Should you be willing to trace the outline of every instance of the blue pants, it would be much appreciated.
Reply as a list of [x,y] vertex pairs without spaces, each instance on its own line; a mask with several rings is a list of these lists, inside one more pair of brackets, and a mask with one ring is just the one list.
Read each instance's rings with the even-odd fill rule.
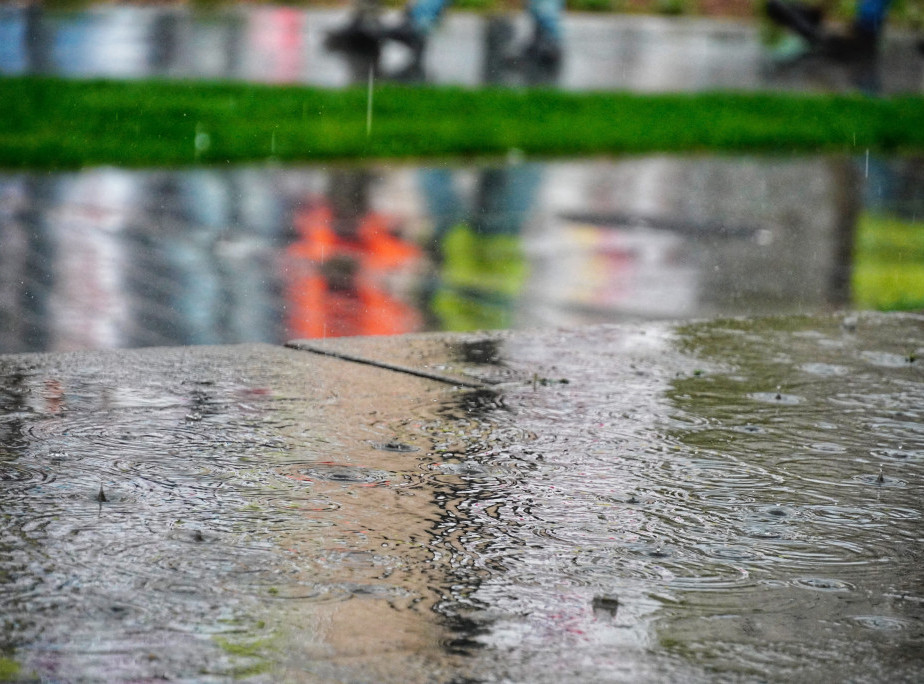
[[[547,37],[556,42],[560,42],[562,33],[560,23],[560,16],[564,0],[528,0],[528,10],[535,21],[537,26]],[[413,0],[408,9],[408,15],[415,28],[422,33],[428,33],[434,26],[440,17],[443,10],[452,0]]]
[[855,27],[863,31],[873,34],[877,34],[881,31],[891,0],[859,0],[855,18]]

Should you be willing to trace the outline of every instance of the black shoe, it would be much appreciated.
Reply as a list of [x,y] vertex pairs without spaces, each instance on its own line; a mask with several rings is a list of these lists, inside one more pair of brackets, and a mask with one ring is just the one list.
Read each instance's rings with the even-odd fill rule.
[[797,33],[811,43],[817,43],[822,37],[821,26],[823,19],[823,13],[819,8],[796,1],[776,0],[768,0],[765,6],[765,10],[767,17],[776,23]]
[[424,63],[424,54],[426,46],[426,35],[415,27],[408,16],[397,26],[381,31],[381,38],[398,42],[408,47],[411,53],[411,60],[407,65],[399,70],[388,75],[388,79],[409,83],[421,82],[425,80]]
[[506,83],[511,62],[509,53],[511,45],[514,41],[515,31],[514,26],[510,19],[505,16],[489,16],[484,25],[484,46],[483,79],[486,84],[502,85]]
[[416,28],[413,24],[410,19],[406,17],[400,24],[391,28],[383,30],[380,34],[382,38],[399,42],[407,46],[415,56],[422,56],[424,50],[426,45],[426,38],[425,34]]
[[544,31],[537,29],[532,40],[526,47],[524,54],[526,59],[544,68],[556,68],[560,65],[562,58],[562,52],[560,42],[552,38]]
[[345,27],[329,32],[325,39],[325,46],[332,51],[344,52],[373,57],[378,57],[380,50],[380,42],[381,26],[377,17],[371,17],[357,13]]
[[855,26],[848,35],[829,35],[822,38],[818,49],[821,55],[840,62],[858,62],[874,60],[878,56],[879,37],[878,33],[865,30]]
[[544,31],[537,27],[531,40],[518,52],[507,58],[507,66],[514,68],[523,68],[536,67],[545,71],[556,71],[562,62],[562,50],[559,41],[551,37]]

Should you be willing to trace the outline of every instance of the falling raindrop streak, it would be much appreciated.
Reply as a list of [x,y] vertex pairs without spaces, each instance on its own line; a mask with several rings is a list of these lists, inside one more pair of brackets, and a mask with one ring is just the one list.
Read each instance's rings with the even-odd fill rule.
[[373,101],[374,70],[372,65],[370,65],[368,76],[367,101],[366,133],[367,137],[371,135],[372,123]]

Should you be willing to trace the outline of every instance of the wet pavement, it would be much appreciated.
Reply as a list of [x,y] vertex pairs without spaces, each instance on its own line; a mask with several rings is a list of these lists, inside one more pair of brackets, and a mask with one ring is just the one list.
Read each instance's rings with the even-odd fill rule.
[[[517,329],[648,319],[688,319],[719,315],[813,313],[871,305],[864,278],[869,260],[883,258],[890,273],[921,271],[922,256],[911,247],[924,215],[924,163],[918,158],[880,158],[860,153],[854,157],[657,156],[546,162],[514,158],[486,164],[255,166],[170,171],[97,168],[58,174],[18,172],[0,174],[0,352],[55,351],[125,347],[260,342],[279,344],[289,339],[454,330]],[[871,233],[900,230],[893,244],[868,244]],[[914,305],[914,279],[897,290]]]
[[[474,14],[449,12],[433,37],[425,59],[424,80],[440,84],[552,85],[571,90],[697,91],[723,89],[746,90],[762,89],[829,92],[857,91],[885,93],[920,92],[924,89],[924,57],[915,48],[915,35],[895,29],[888,32],[881,58],[877,63],[845,65],[812,57],[799,57],[799,47],[779,34],[771,40],[758,22],[569,13],[564,20],[565,58],[559,69],[509,69],[507,56],[521,48],[530,33],[527,19],[516,13],[506,17],[484,17]],[[274,6],[238,7],[224,12],[194,13],[187,8],[108,5],[77,11],[42,12],[38,6],[0,8],[0,74],[47,73],[77,77],[226,79],[339,87],[368,79],[368,61],[326,48],[326,35],[345,24],[349,15],[345,10],[304,10]],[[387,45],[376,67],[380,79],[396,75],[406,67],[410,57],[399,45]]]
[[299,341],[290,346],[248,345],[1,356],[0,366],[0,583],[2,672],[31,681],[137,681],[141,680],[366,682],[755,681],[919,681],[924,674],[924,610],[920,491],[924,474],[924,316],[864,314],[593,327],[571,330]]
[[[517,158],[485,164],[246,167],[179,171],[97,168],[62,174],[0,174],[0,352],[57,351],[0,356],[0,678],[33,681],[553,682],[570,681],[920,681],[924,675],[924,608],[920,490],[924,473],[924,319],[920,315],[820,314],[859,305],[868,266],[917,258],[901,237],[920,229],[922,163],[916,158],[878,159],[860,150],[843,157],[658,157],[546,162]],[[236,79],[344,86],[369,72],[322,47],[325,32],[343,21],[344,12],[262,7],[203,17],[175,8],[121,7],[44,15],[0,8],[0,73]],[[568,58],[551,82],[568,89],[699,90],[721,88],[919,92],[924,81],[909,36],[893,33],[876,74],[802,60],[784,65],[757,40],[757,27],[729,22],[568,16]],[[453,13],[434,39],[426,76],[437,83],[521,85],[526,75],[493,69],[487,20]],[[649,320],[744,314],[814,314],[688,323]],[[476,328],[509,328],[491,333],[342,337]],[[388,51],[379,77],[400,67],[404,54]],[[891,248],[867,241],[872,231],[899,237]],[[634,325],[569,327],[642,318]]]

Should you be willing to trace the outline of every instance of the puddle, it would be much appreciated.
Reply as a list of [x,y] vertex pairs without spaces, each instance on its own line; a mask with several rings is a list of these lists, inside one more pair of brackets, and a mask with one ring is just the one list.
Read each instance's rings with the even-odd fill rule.
[[[176,171],[99,168],[62,174],[0,173],[0,352],[252,342],[280,343],[293,339],[451,330],[536,328],[656,318],[679,319],[723,315],[819,312],[851,305],[889,307],[916,296],[914,274],[921,263],[910,245],[924,215],[920,159],[797,158],[654,156],[605,161],[499,162],[491,165],[246,167]],[[870,369],[902,367],[924,352],[914,346],[888,353],[870,351],[864,358]],[[798,387],[753,387],[770,404],[799,397]],[[475,345],[458,352],[470,362],[490,366],[495,352]],[[844,373],[837,364],[811,360],[804,369],[815,376]],[[894,279],[909,273],[906,286]]]
[[[354,354],[388,353],[393,365],[424,370],[434,365],[496,381],[490,392],[303,351],[259,345],[0,357],[0,536],[0,602],[7,619],[0,646],[26,676],[41,679],[249,679],[253,681],[593,681],[818,680],[899,681],[924,677],[920,547],[922,460],[891,455],[924,451],[924,435],[906,426],[919,423],[924,399],[924,368],[914,364],[869,367],[869,356],[897,354],[924,336],[922,317],[858,315],[849,332],[839,316],[598,327],[563,331],[343,341]],[[798,387],[800,404],[754,401],[754,387]]]
[[[745,90],[848,91],[921,92],[924,63],[915,53],[914,35],[890,29],[879,65],[844,65],[818,59],[796,59],[790,42],[763,44],[760,22],[716,21],[645,16],[567,14],[563,20],[565,60],[559,69],[510,67],[504,56],[528,42],[530,26],[523,14],[489,18],[462,12],[448,12],[433,36],[426,55],[424,77],[432,83],[460,85],[553,85],[574,90],[696,91],[724,89]],[[100,6],[79,10],[42,12],[39,5],[0,7],[0,73],[51,73],[74,77],[144,78],[156,77],[301,83],[337,88],[368,79],[369,59],[328,49],[326,35],[347,23],[348,11],[268,6],[237,6],[230,10],[196,13],[184,7]],[[375,66],[380,79],[401,73],[409,62],[409,52],[396,44],[387,44]],[[387,20],[397,21],[397,12],[390,12]]]

